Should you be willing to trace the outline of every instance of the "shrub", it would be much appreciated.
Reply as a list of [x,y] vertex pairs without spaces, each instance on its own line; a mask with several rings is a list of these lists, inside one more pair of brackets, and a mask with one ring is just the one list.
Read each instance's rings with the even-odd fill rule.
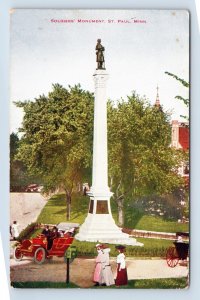
[[22,230],[18,238],[16,239],[19,241],[21,241],[25,239],[29,239],[35,230],[36,229],[37,229],[39,225],[37,224],[39,223],[33,222],[32,223],[28,225],[25,229]]

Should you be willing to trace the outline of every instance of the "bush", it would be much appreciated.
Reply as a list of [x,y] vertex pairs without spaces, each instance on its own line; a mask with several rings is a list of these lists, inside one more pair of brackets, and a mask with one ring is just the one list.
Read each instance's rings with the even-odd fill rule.
[[21,241],[25,239],[29,239],[32,235],[36,228],[37,230],[38,226],[38,223],[34,222],[32,222],[32,223],[28,225],[25,229],[22,230],[18,238],[16,239],[21,242]]

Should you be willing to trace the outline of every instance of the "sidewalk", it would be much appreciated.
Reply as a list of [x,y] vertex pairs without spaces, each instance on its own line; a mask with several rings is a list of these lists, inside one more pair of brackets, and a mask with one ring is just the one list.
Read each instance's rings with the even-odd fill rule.
[[[66,265],[63,260],[63,258],[54,257],[52,260],[48,261],[41,265],[35,264],[32,259],[23,260],[19,263],[11,259],[11,280],[16,282],[37,281],[65,282],[66,278]],[[188,274],[188,269],[186,266],[182,266],[178,265],[174,268],[169,267],[164,259],[150,259],[146,260],[127,258],[126,260],[127,264],[128,278],[129,280],[142,279],[170,278],[186,277]],[[94,259],[76,258],[70,266],[70,281],[83,288],[92,287],[94,284],[92,280],[95,264]],[[111,258],[111,265],[113,272],[115,278],[116,276],[116,264],[115,259]]]

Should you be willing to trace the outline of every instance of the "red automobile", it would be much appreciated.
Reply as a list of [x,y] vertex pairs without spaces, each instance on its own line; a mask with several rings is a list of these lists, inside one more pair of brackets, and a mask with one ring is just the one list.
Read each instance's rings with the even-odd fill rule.
[[42,264],[45,260],[47,258],[51,258],[54,256],[61,257],[65,257],[66,253],[67,250],[72,243],[74,239],[74,237],[73,236],[69,236],[69,234],[64,234],[64,236],[55,238],[53,241],[52,247],[48,250],[48,243],[47,238],[43,234],[39,235],[35,238],[25,240],[20,243],[17,244],[14,250],[14,257],[16,261],[18,261],[22,260],[23,256],[29,257],[33,257],[35,262],[39,264]]

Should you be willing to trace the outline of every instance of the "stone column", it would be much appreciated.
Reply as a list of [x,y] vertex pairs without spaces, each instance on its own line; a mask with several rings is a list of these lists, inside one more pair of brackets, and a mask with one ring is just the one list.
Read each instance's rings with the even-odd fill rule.
[[92,186],[89,193],[87,193],[90,197],[90,201],[88,214],[84,222],[81,226],[79,232],[76,236],[76,239],[82,241],[101,242],[106,243],[136,245],[142,246],[142,243],[137,243],[135,239],[129,237],[129,235],[122,232],[120,228],[116,225],[111,213],[110,202],[110,198],[112,195],[108,186],[108,164],[107,141],[107,108],[106,87],[106,83],[109,77],[106,71],[107,70],[99,69],[94,72],[95,94],[94,117],[93,146],[93,158],[92,181]]
[[108,79],[108,75],[105,70],[96,70],[95,75],[94,73],[95,93],[94,118],[94,124],[93,155],[93,159],[92,182],[92,190],[93,194],[98,193],[109,194],[108,181],[108,165],[107,142],[107,112],[106,89],[106,83]]

